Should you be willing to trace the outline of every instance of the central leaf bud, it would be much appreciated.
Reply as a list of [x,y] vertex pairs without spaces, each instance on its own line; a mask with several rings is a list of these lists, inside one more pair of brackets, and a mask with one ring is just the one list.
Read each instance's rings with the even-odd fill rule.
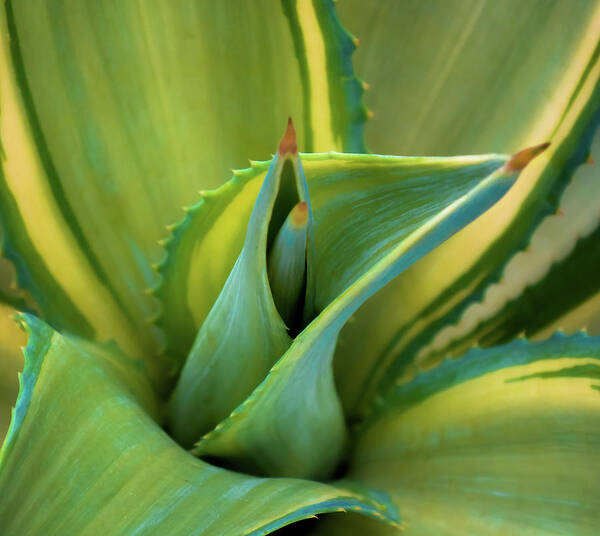
[[298,153],[293,124],[289,121],[286,133],[280,143],[278,152],[266,173],[249,221],[243,248],[222,289],[197,334],[169,402],[169,430],[182,445],[189,448],[214,428],[245,400],[264,379],[271,368],[286,352],[292,341],[312,313],[311,272],[312,214],[307,185]]
[[309,208],[307,202],[302,201],[294,206],[279,231],[269,252],[268,265],[268,276],[275,304],[283,320],[292,332],[301,321],[306,283],[307,243],[309,224]]

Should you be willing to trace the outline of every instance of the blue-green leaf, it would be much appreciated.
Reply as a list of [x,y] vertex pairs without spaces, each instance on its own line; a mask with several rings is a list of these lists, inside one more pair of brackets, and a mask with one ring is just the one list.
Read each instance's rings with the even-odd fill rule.
[[26,336],[19,328],[13,319],[15,311],[8,306],[0,305],[0,445],[1,445],[10,423],[11,411],[17,396],[18,388],[18,373],[23,367],[23,358],[21,349],[26,343]]
[[0,7],[0,135],[3,151],[0,179],[0,215],[7,237],[3,250],[16,266],[20,285],[31,291],[43,314],[54,326],[100,340],[115,339],[130,355],[155,355],[161,339],[146,320],[157,312],[157,304],[143,291],[156,283],[148,264],[161,256],[156,242],[167,234],[164,227],[181,217],[181,207],[197,200],[197,190],[222,184],[233,167],[244,165],[248,157],[267,158],[286,118],[294,114],[305,150],[362,150],[362,121],[359,99],[360,85],[353,76],[349,57],[354,47],[351,39],[341,28],[331,2],[298,1],[234,3],[172,1],[102,3],[72,1],[42,4],[2,0]]
[[[249,221],[243,248],[216,301],[201,326],[175,386],[169,405],[169,424],[174,437],[184,446],[191,447],[202,435],[210,430],[240,404],[264,378],[270,368],[286,351],[292,341],[276,308],[267,275],[267,247],[270,230],[281,226],[281,220],[299,200],[307,204],[307,214],[311,214],[306,183],[296,149],[293,127],[290,121],[286,134],[264,180]],[[290,152],[284,145],[289,142],[288,137],[293,138],[293,147]],[[281,199],[287,193],[291,199]]]
[[[394,184],[397,189],[396,203],[401,206],[404,198],[413,210],[403,221],[394,210],[389,210],[372,230],[365,226],[362,233],[347,233],[350,245],[345,255],[316,248],[317,258],[326,259],[328,254],[349,264],[351,277],[344,281],[342,275],[316,269],[316,285],[326,288],[342,279],[341,293],[324,306],[318,317],[296,337],[290,348],[274,366],[266,378],[247,399],[224,421],[200,440],[194,452],[224,458],[242,468],[267,474],[306,477],[322,477],[332,472],[344,449],[346,437],[344,418],[334,385],[331,365],[339,331],[360,305],[405,269],[495,203],[513,184],[519,171],[515,166],[520,157],[513,159],[486,177],[482,172],[481,163],[495,160],[481,157],[474,163],[469,159],[407,159],[372,157],[340,157],[340,167],[353,163],[354,182],[363,185],[362,193],[368,192],[371,185],[374,189],[373,198],[389,195],[393,200]],[[344,187],[351,191],[353,187],[344,182],[336,186],[335,182],[343,173],[335,174],[336,160],[321,164],[329,173],[324,173],[323,190],[339,194],[340,207],[334,201],[332,210],[323,210],[323,218],[319,225],[319,211],[315,208],[315,242],[319,244],[319,233],[328,236],[334,233],[339,220],[346,218],[349,210],[361,211],[354,201],[354,195],[343,195]],[[368,243],[382,254],[357,255],[351,247],[364,234]],[[388,230],[393,221],[399,228],[390,240]],[[317,208],[319,196],[311,191],[312,204]],[[365,203],[367,210],[378,211],[378,204]],[[525,151],[526,160],[542,148]],[[479,168],[479,176],[467,173],[472,167]],[[409,193],[419,184],[419,195]],[[376,181],[381,172],[387,180]],[[311,161],[305,161],[307,175]],[[357,252],[366,249],[356,246]]]
[[[499,204],[398,278],[385,293],[379,293],[356,314],[354,328],[341,333],[339,366],[337,370],[341,394],[348,412],[354,415],[367,413],[376,396],[383,396],[399,374],[414,374],[432,347],[437,361],[451,350],[449,343],[464,336],[463,344],[458,353],[478,341],[477,327],[483,321],[489,320],[488,332],[493,332],[494,326],[503,322],[505,312],[509,321],[518,317],[505,307],[518,296],[506,291],[511,285],[500,286],[493,291],[490,285],[501,279],[505,268],[518,251],[527,247],[536,228],[545,217],[556,212],[561,193],[571,180],[579,166],[587,160],[592,140],[600,119],[600,59],[589,42],[597,37],[588,36],[582,54],[588,59],[581,66],[580,78],[563,80],[571,93],[564,110],[550,110],[546,118],[551,144],[546,153],[524,171],[513,189]],[[542,255],[528,266],[528,270],[519,273],[533,275],[529,281],[520,281],[516,277],[514,288],[522,288],[536,283],[545,273]],[[565,279],[560,294],[569,294],[569,287],[574,287],[573,294],[586,295],[587,279]],[[575,244],[577,231],[568,225],[557,228],[556,243]],[[479,302],[489,287],[492,307],[474,307],[479,310],[475,320],[466,310],[475,302]],[[439,341],[440,333],[457,326],[460,335]],[[549,315],[561,313],[561,299],[543,306],[557,309]],[[593,208],[589,214],[590,222],[596,217]],[[526,314],[527,321],[520,326],[524,330],[531,314]],[[404,305],[403,309],[397,306],[400,300]],[[600,25],[600,17],[592,23]],[[496,315],[498,303],[501,316]]]
[[[328,154],[301,155],[315,220],[313,257],[309,265],[314,270],[315,300],[317,313],[366,270],[409,231],[436,211],[440,203],[436,192],[449,203],[457,199],[489,174],[507,162],[507,156],[489,155],[448,158],[411,158],[371,155]],[[220,292],[242,248],[243,239],[252,207],[267,173],[269,162],[260,162],[247,170],[236,172],[232,180],[213,192],[206,192],[202,201],[189,209],[184,219],[173,228],[173,235],[166,245],[167,255],[159,266],[162,282],[155,292],[165,306],[156,323],[165,331],[167,339],[167,354],[181,363],[191,348],[194,338]]]
[[421,373],[411,382],[398,384],[385,406],[357,432],[357,444],[348,477],[389,492],[401,510],[409,531],[419,535],[479,534],[484,535],[595,534],[600,520],[600,490],[596,479],[600,466],[600,338],[578,334],[571,337],[558,334],[547,341],[535,343],[519,340],[496,348],[472,350],[462,358],[446,361],[432,371]]
[[497,151],[509,153],[550,138],[590,65],[590,60],[596,56],[600,26],[600,10],[596,0],[568,2],[542,0],[487,2],[476,0],[379,0],[375,2],[345,0],[336,5],[343,23],[361,42],[353,58],[356,73],[367,81],[370,87],[364,96],[365,103],[374,112],[365,127],[366,143],[372,151],[388,154],[429,155],[447,155]]
[[141,535],[264,535],[295,521],[326,512],[357,511],[394,524],[398,519],[395,509],[372,498],[373,494],[315,482],[286,479],[263,479],[235,473],[205,463],[193,457],[171,440],[152,417],[156,412],[156,401],[141,364],[122,355],[114,345],[102,346],[59,334],[37,319],[28,316],[24,319],[30,335],[20,393],[8,438],[0,454],[0,525],[5,536],[63,534],[122,536]]

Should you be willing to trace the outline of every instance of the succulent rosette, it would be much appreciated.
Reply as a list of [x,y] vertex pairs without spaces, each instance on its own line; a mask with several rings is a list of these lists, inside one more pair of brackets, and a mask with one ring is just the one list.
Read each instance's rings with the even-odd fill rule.
[[[600,519],[600,337],[594,335],[600,312],[600,181],[592,160],[600,111],[599,2],[376,2],[303,0],[274,2],[22,2],[3,0],[0,15],[0,137],[3,149],[0,188],[3,259],[2,312],[15,315],[23,334],[8,319],[1,325],[3,404],[18,366],[17,347],[26,344],[19,391],[0,456],[0,532],[4,535],[256,535],[268,533],[410,535],[596,534]],[[359,41],[344,29],[339,18],[362,37]]]

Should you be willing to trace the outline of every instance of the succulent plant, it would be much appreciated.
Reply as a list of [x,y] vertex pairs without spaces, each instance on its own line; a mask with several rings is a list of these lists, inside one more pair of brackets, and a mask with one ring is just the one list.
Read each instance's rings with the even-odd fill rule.
[[[367,126],[367,138],[376,152],[434,157],[369,154],[363,141],[365,84],[354,75],[351,56],[359,41],[344,29],[330,1],[235,2],[3,2],[0,11],[0,134],[3,148],[0,205],[4,257],[15,267],[17,289],[2,287],[3,312],[15,311],[27,337],[19,393],[0,457],[0,526],[2,534],[255,535],[282,532],[325,534],[595,534],[600,522],[600,337],[576,330],[593,326],[600,306],[600,182],[590,156],[600,115],[600,5],[596,2],[343,2],[338,7],[343,20],[364,38],[354,66],[371,80],[375,115]],[[23,338],[3,323],[0,341],[10,357]]]

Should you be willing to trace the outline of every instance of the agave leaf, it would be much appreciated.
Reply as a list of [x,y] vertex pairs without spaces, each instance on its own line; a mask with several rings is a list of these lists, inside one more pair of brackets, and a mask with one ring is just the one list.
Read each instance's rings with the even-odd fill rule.
[[354,44],[342,29],[330,2],[255,2],[251,4],[177,1],[108,5],[101,3],[72,1],[40,5],[3,0],[1,6],[1,136],[4,152],[0,182],[0,206],[7,239],[4,252],[18,267],[19,284],[29,289],[52,324],[94,339],[114,339],[130,354],[148,353],[157,344],[146,319],[157,307],[142,290],[154,283],[146,258],[158,259],[157,240],[166,234],[163,226],[179,218],[181,207],[195,198],[197,189],[217,186],[233,166],[240,166],[248,155],[266,158],[284,120],[292,113],[297,119],[306,150],[362,150],[361,131],[364,116],[359,102],[360,84],[352,75],[349,59]]
[[[280,205],[286,201],[281,197],[291,189],[292,207],[298,200],[309,203],[307,186],[297,154],[295,134],[290,120],[288,130],[281,143],[278,154],[273,160],[263,183],[252,212],[242,250],[218,297],[200,328],[171,396],[169,411],[170,427],[174,437],[184,446],[191,447],[198,438],[211,429],[241,403],[264,378],[271,367],[283,354],[292,343],[287,329],[276,308],[267,276],[267,247],[270,228],[282,225],[277,221],[277,212],[289,213],[290,203],[282,210]],[[294,146],[290,152],[288,146],[291,142]],[[304,254],[301,262],[306,263]]]
[[[319,162],[307,162],[306,171],[315,219],[315,300],[317,310],[322,310],[399,244],[406,240],[430,219],[435,219],[440,212],[468,193],[495,171],[506,178],[507,182],[501,182],[503,190],[484,202],[488,208],[510,187],[516,178],[519,170],[503,168],[509,158],[503,155],[486,155],[443,158],[331,155],[330,159]],[[476,207],[478,214],[486,210],[482,204]],[[423,253],[410,258],[411,264]],[[451,227],[455,230],[463,225]]]
[[226,460],[238,469],[265,475],[318,479],[325,479],[330,476],[345,449],[347,436],[343,413],[335,389],[331,364],[339,327],[335,325],[319,329],[307,329],[269,373],[267,377],[245,401],[226,419],[213,430],[201,438],[192,452],[200,456],[213,456]]
[[[599,471],[600,423],[600,338],[578,334],[571,337],[558,334],[547,341],[535,343],[520,340],[492,349],[474,349],[460,359],[446,361],[434,370],[422,373],[409,383],[397,385],[394,397],[358,434],[358,442],[352,458],[349,477],[390,492],[395,502],[402,505],[403,518],[412,532],[419,535],[482,534],[563,534],[594,535],[600,521],[600,491],[596,477]],[[359,534],[350,529],[344,534]],[[338,534],[333,528],[327,534]],[[369,534],[380,534],[376,528]]]
[[[499,282],[487,288],[480,302],[470,305],[456,323],[440,330],[429,344],[420,349],[415,358],[418,364],[426,368],[433,365],[446,355],[459,356],[476,342],[485,346],[502,344],[523,333],[530,338],[545,338],[564,326],[563,316],[574,316],[569,321],[576,332],[584,326],[593,312],[594,297],[600,290],[600,281],[597,274],[600,263],[600,184],[597,170],[592,166],[582,166],[577,171],[561,199],[559,214],[550,216],[537,228],[527,249],[514,257],[506,266]],[[590,298],[593,311],[582,310],[579,325],[575,324],[578,308]],[[596,134],[596,146],[600,147],[600,135]],[[595,310],[600,312],[600,305],[596,304]]]
[[161,275],[160,283],[153,288],[153,292],[161,302],[161,311],[154,320],[167,336],[166,353],[181,365],[192,345],[197,332],[218,296],[242,249],[250,215],[255,201],[269,169],[270,162],[253,162],[252,167],[242,171],[236,171],[229,181],[216,190],[202,193],[202,199],[196,204],[186,208],[184,218],[170,227],[172,234],[165,242],[166,253],[163,258],[155,267]]
[[[18,288],[16,284],[16,274],[13,265],[6,259],[0,256],[0,304],[1,304],[23,311],[32,311],[31,299],[23,290]],[[2,231],[0,227],[0,244],[3,239]]]
[[15,311],[8,306],[0,305],[0,422],[0,445],[1,445],[9,425],[12,407],[16,398],[18,387],[17,375],[23,366],[23,360],[21,348],[25,345],[26,339],[25,334],[17,326],[13,318]]
[[387,154],[442,155],[497,151],[511,153],[549,138],[568,105],[573,93],[596,52],[600,9],[596,0],[582,0],[575,3],[563,2],[504,0],[500,2],[480,2],[476,0],[421,0],[364,2],[360,0],[345,0],[337,5],[342,22],[362,41],[353,58],[356,72],[373,88],[365,93],[365,102],[374,113],[366,125],[366,140],[371,150]]
[[[475,218],[497,201],[513,184],[519,171],[513,168],[515,158],[486,177],[468,173],[472,161],[443,160],[428,164],[426,159],[407,159],[366,156],[371,165],[362,171],[370,176],[366,184],[374,185],[374,175],[382,171],[389,176],[393,165],[397,166],[395,180],[400,183],[405,180],[411,188],[400,188],[399,203],[415,185],[413,179],[428,169],[427,181],[416,181],[422,195],[408,197],[415,212],[407,221],[397,221],[397,214],[392,209],[385,214],[397,225],[406,225],[395,237],[395,242],[389,242],[389,228],[385,220],[379,223],[382,234],[375,231],[369,238],[385,252],[370,264],[355,254],[357,269],[347,288],[325,308],[315,320],[297,336],[289,349],[248,399],[212,431],[202,438],[195,450],[196,454],[222,457],[244,469],[269,474],[322,478],[333,471],[345,444],[344,418],[335,389],[331,365],[339,331],[361,304],[410,265]],[[349,209],[356,207],[354,195],[335,197],[347,203],[345,210],[334,211],[318,225],[318,211],[315,211],[315,242],[320,232],[326,235],[332,233],[340,213],[346,218]],[[347,238],[354,241],[368,232],[347,234]],[[461,179],[469,185],[461,197],[459,187]],[[353,171],[356,183],[360,174],[356,167]],[[332,162],[326,162],[330,172],[335,168]],[[310,167],[307,160],[305,167],[307,174]],[[327,183],[330,192],[337,190]],[[373,166],[379,157],[381,165]],[[331,278],[331,272],[320,276]],[[320,281],[318,271],[316,281],[318,287]],[[389,195],[390,188],[384,188],[385,193]],[[315,207],[317,196],[312,196]],[[447,187],[449,181],[455,186]]]
[[[315,219],[314,236],[315,244],[313,261],[317,310],[322,309],[406,234],[434,212],[439,205],[455,200],[506,162],[507,157],[500,155],[488,155],[439,159],[394,157],[371,155],[301,154]],[[154,291],[165,307],[157,322],[167,335],[167,353],[181,362],[191,347],[196,333],[216,299],[241,250],[248,219],[260,187],[266,176],[269,162],[255,163],[252,168],[235,173],[231,180],[216,191],[205,194],[202,201],[189,209],[184,219],[173,228],[173,235],[166,246],[167,254],[159,266],[162,282]]]
[[[589,333],[595,335],[600,334],[600,292],[597,292],[582,303],[577,303],[576,306],[568,303],[568,309],[566,313],[549,325],[531,337],[534,340],[543,340],[548,337],[550,333],[559,330],[567,333],[572,334],[583,329]],[[593,236],[595,241],[594,247],[596,246],[599,234],[595,232]],[[593,286],[595,281],[594,278],[590,278],[590,283],[588,288]],[[581,258],[581,249],[576,258]],[[581,241],[584,245],[586,241]],[[583,277],[587,277],[586,273]]]
[[[398,513],[364,494],[320,483],[283,479],[262,479],[234,473],[207,464],[191,456],[174,443],[150,416],[156,409],[156,401],[140,363],[123,356],[114,346],[101,346],[58,333],[34,317],[25,316],[30,337],[26,352],[26,366],[21,381],[21,389],[9,435],[1,453],[0,478],[0,522],[5,535],[63,533],[120,535],[145,534],[229,534],[260,535],[320,512],[354,510],[394,523]],[[47,466],[50,452],[53,464]]]
[[[526,244],[544,216],[555,213],[560,194],[572,178],[578,166],[587,160],[592,139],[600,119],[600,58],[591,50],[580,78],[574,82],[567,108],[557,117],[545,117],[554,127],[549,150],[523,172],[517,184],[504,200],[478,220],[477,224],[468,227],[396,280],[385,294],[380,293],[356,314],[356,328],[340,334],[340,355],[344,355],[337,370],[341,394],[348,411],[353,414],[366,412],[375,395],[384,391],[405,368],[413,365],[417,355],[443,328],[458,321],[468,305],[482,296],[486,288],[500,277],[506,264]],[[576,229],[566,226],[561,231],[563,240],[577,242]],[[570,279],[567,285],[582,288],[572,292],[586,295],[586,280]],[[532,280],[523,282],[524,286],[533,284],[546,273],[541,268]],[[505,294],[502,298],[506,303],[517,296]],[[401,298],[407,307],[400,309],[395,305]],[[487,314],[491,318],[496,312],[492,307]],[[557,299],[556,315],[562,312]],[[477,326],[466,325],[467,333]],[[592,211],[588,216],[593,219],[596,215]],[[471,343],[477,341],[477,337],[471,337]]]
[[[504,338],[513,331],[524,328],[524,312],[526,307],[535,307],[543,314],[525,329],[527,336],[539,339],[547,337],[559,330],[574,333],[587,326],[589,333],[598,334],[600,330],[594,323],[594,318],[600,314],[600,283],[594,269],[600,262],[600,240],[599,236],[600,214],[600,190],[599,171],[595,165],[600,157],[600,131],[596,131],[588,163],[578,169],[560,201],[558,213],[547,218],[535,232],[528,250],[521,256],[525,259],[533,255],[536,260],[546,247],[550,260],[534,263],[537,272],[545,265],[546,273],[539,281],[524,291],[523,298],[508,306],[515,309],[506,317]],[[505,276],[509,268],[519,269],[517,257],[507,267],[504,278],[510,283],[514,278]]]

